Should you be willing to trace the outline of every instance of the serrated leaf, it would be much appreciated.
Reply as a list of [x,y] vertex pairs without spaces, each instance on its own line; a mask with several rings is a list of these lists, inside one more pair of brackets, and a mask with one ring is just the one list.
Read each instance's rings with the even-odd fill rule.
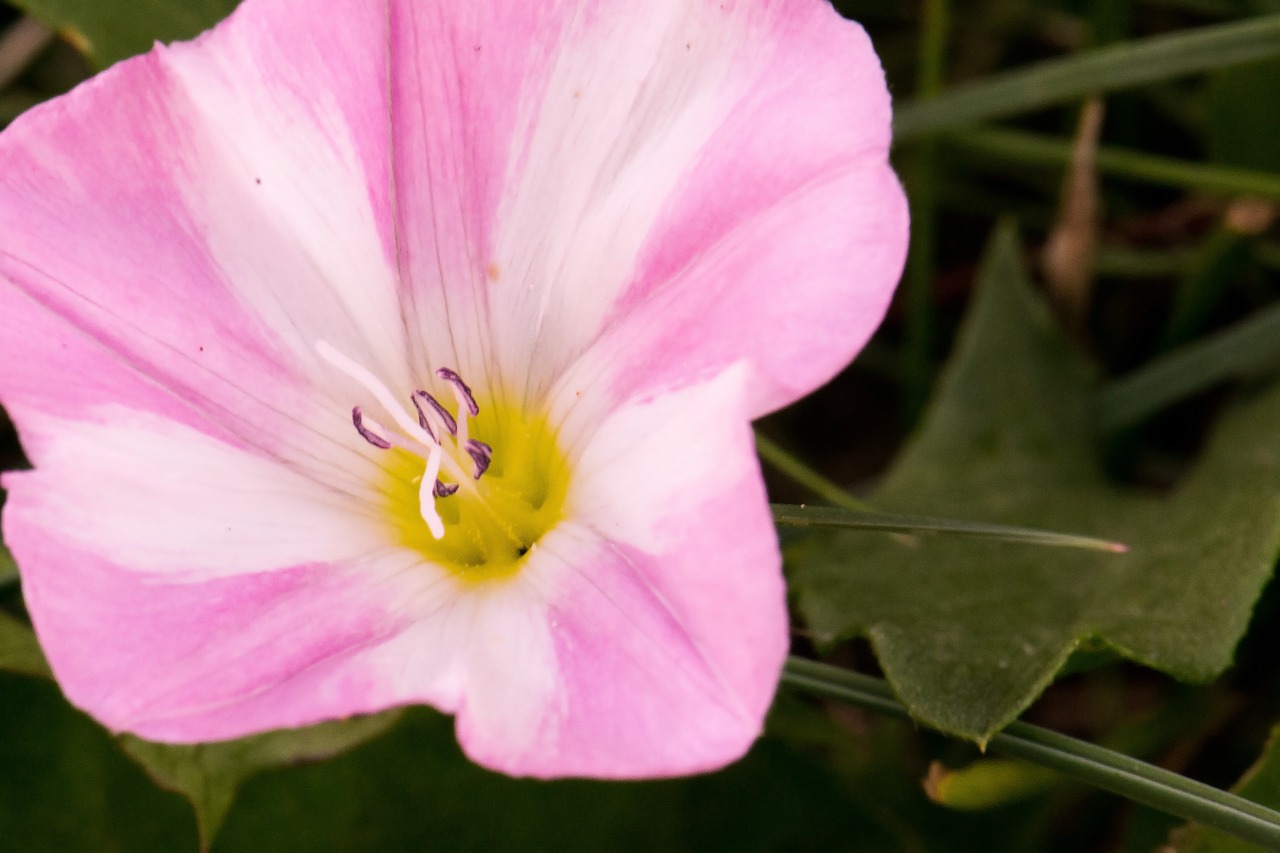
[[[1261,805],[1280,809],[1280,727],[1275,727],[1261,755],[1232,791]],[[1218,831],[1209,829],[1199,825],[1191,825],[1174,832],[1174,844],[1169,849],[1178,853],[1254,853],[1258,847]]]
[[0,611],[0,669],[22,674],[45,677],[50,677],[51,673],[32,629],[15,618]]
[[1207,681],[1228,666],[1273,562],[1280,539],[1280,392],[1275,386],[1238,401],[1224,416],[1197,467],[1169,498],[1118,487],[1107,481],[1092,446],[1089,414],[1097,382],[1090,369],[1070,349],[1029,287],[1013,230],[1000,229],[982,268],[978,294],[931,412],[874,497],[875,505],[891,512],[964,516],[994,523],[1079,532],[1129,544],[1128,554],[1095,554],[958,538],[922,540],[914,550],[889,539],[846,533],[809,537],[787,550],[801,609],[818,638],[832,639],[860,634],[869,637],[897,694],[919,720],[947,732],[981,742],[1017,716],[1044,689],[1077,646],[1092,640],[1186,681]]
[[132,0],[126,3],[109,3],[102,0],[12,0],[13,4],[58,30],[97,67],[103,68],[117,61],[146,51],[157,41],[167,42],[194,37],[227,16],[237,6],[238,0]]
[[172,745],[149,742],[130,735],[119,736],[120,744],[161,786],[185,796],[194,809],[204,848],[208,848],[231,806],[240,785],[250,777],[266,769],[327,759],[386,732],[399,718],[399,710],[354,719],[325,723],[301,729],[276,731],[220,743],[189,745]]

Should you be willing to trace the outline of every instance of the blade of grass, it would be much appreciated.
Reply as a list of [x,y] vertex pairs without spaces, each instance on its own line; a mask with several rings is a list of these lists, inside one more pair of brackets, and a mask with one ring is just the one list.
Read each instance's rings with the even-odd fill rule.
[[[933,289],[935,266],[939,171],[939,151],[935,140],[925,140],[904,165],[904,178],[911,209],[911,232],[910,250],[904,274],[903,290],[905,297],[905,345],[903,351],[903,414],[905,423],[912,424],[917,420],[927,401],[932,380],[936,322]],[[917,98],[927,101],[942,92],[943,85],[950,9],[948,0],[925,0],[920,38],[920,60],[917,81]]]
[[991,76],[932,98],[920,98],[897,106],[894,135],[899,143],[946,130],[1049,106],[1097,93],[1144,84],[1223,67],[1280,56],[1280,15],[1269,15],[1119,44],[1043,62]]
[[[1181,818],[1196,821],[1267,849],[1280,849],[1280,814],[1242,798],[1116,752],[1036,726],[1015,722],[993,736],[985,746],[992,751],[1047,767],[1091,785]],[[781,683],[795,689],[903,719],[911,719],[908,710],[896,700],[885,681],[801,658],[790,657],[784,669]]]
[[802,528],[840,528],[915,534],[928,533],[999,539],[1012,542],[1118,553],[1127,552],[1127,547],[1120,543],[1081,535],[972,521],[812,506],[773,504],[771,508],[775,525]]
[[1120,246],[1100,246],[1095,261],[1095,273],[1100,276],[1140,279],[1149,278],[1164,278],[1174,276],[1188,263],[1195,253],[1195,248],[1146,249]]
[[[1100,147],[1095,156],[1095,164],[1100,172],[1139,181],[1229,195],[1250,195],[1280,200],[1280,174],[1187,162],[1114,147]],[[941,138],[945,148],[974,153],[994,162],[997,168],[1005,168],[1009,161],[1064,168],[1070,163],[1071,141],[1063,139],[1008,129],[984,128],[948,133]]]
[[858,499],[832,481],[824,477],[775,443],[757,432],[755,437],[757,452],[762,459],[791,480],[828,503],[851,510],[867,512],[875,510],[872,506]]
[[1242,377],[1280,362],[1280,305],[1260,311],[1249,318],[1199,341],[1154,360],[1142,368],[1111,383],[1102,390],[1095,403],[1095,421],[1100,432],[1109,433],[1134,425],[1166,407],[1225,380]]

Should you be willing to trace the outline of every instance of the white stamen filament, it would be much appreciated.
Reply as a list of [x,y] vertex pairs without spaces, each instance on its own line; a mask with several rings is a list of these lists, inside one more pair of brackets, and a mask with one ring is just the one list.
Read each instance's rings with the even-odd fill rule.
[[438,445],[424,429],[413,419],[396,400],[387,387],[369,371],[339,352],[323,340],[316,343],[316,351],[326,362],[358,383],[373,395],[403,431],[429,449]]
[[426,466],[419,489],[420,512],[434,538],[439,539],[444,536],[444,526],[443,521],[435,508],[434,486],[440,470],[443,453],[441,448],[438,444],[431,451],[427,457]]
[[[422,457],[424,448],[426,465],[419,489],[420,513],[434,538],[439,539],[444,535],[444,522],[435,507],[434,487],[442,468],[460,487],[475,491],[473,479],[450,454],[444,453],[441,445],[399,404],[389,389],[369,371],[341,353],[325,341],[318,341],[314,347],[323,360],[365,388],[381,405],[405,434],[421,447],[410,446],[366,414],[362,414],[362,421],[367,427],[396,447]],[[469,410],[460,392],[455,388],[455,396],[459,397],[458,434],[457,446],[465,448],[467,437],[466,419]],[[433,422],[441,420],[436,412],[431,412]],[[447,432],[440,422],[441,437]]]

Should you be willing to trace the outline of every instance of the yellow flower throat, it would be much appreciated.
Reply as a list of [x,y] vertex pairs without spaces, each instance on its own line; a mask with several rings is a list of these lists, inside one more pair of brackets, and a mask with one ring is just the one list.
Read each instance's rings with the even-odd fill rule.
[[436,539],[421,516],[420,492],[426,461],[412,451],[394,447],[385,454],[384,476],[379,486],[399,544],[414,549],[431,562],[445,568],[464,581],[479,582],[512,576],[517,572],[525,555],[536,546],[539,539],[560,520],[567,488],[568,466],[545,417],[531,418],[512,406],[480,402],[480,415],[470,423],[472,436],[493,448],[492,459],[483,475],[449,496],[436,498],[435,507],[444,523],[444,536]]
[[473,584],[513,576],[542,536],[560,520],[568,485],[568,463],[545,416],[532,416],[519,408],[487,398],[483,407],[458,373],[445,367],[435,371],[457,403],[454,412],[425,390],[415,390],[409,397],[416,418],[376,376],[322,340],[315,347],[321,358],[365,388],[392,419],[397,429],[389,429],[365,414],[358,404],[351,411],[356,434],[381,451],[382,469],[376,486],[396,544],[413,549],[462,580]]

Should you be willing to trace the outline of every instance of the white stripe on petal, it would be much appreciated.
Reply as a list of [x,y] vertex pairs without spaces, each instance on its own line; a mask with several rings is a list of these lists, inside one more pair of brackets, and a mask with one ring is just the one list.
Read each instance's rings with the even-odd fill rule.
[[[314,364],[313,342],[325,339],[371,368],[397,389],[408,385],[405,335],[393,258],[379,224],[388,222],[384,187],[373,163],[362,161],[359,133],[376,140],[364,155],[386,158],[387,126],[357,126],[346,99],[363,98],[374,118],[380,114],[374,101],[385,88],[385,60],[374,47],[386,41],[372,9],[358,13],[333,10],[334,15],[351,17],[350,41],[364,48],[323,59],[315,54],[326,46],[293,45],[289,50],[305,56],[306,62],[277,62],[271,55],[280,47],[265,33],[237,17],[198,45],[177,44],[159,55],[190,100],[188,120],[194,129],[186,199],[215,259],[240,296],[290,346],[303,364]],[[304,77],[324,62],[341,63],[351,92],[328,91]]]
[[602,424],[579,423],[577,410],[568,430],[587,434],[576,442],[583,449],[573,466],[574,476],[566,514],[596,528],[604,537],[629,543],[646,552],[657,553],[665,547],[663,521],[686,514],[694,517],[708,498],[757,471],[754,455],[725,444],[723,433],[726,424],[747,423],[746,403],[750,370],[739,362],[711,381],[687,387],[646,401],[637,401],[605,416]]
[[613,9],[584,12],[563,41],[545,89],[527,92],[523,118],[510,153],[507,196],[499,217],[496,260],[504,280],[494,290],[502,305],[494,311],[495,322],[504,323],[495,336],[505,366],[521,386],[531,361],[534,383],[561,367],[597,332],[605,315],[631,277],[636,257],[663,205],[741,93],[725,83],[742,44],[742,20],[718,11],[716,4],[671,0],[654,0],[643,5],[643,13],[615,14]]
[[333,491],[275,461],[229,446],[192,429],[155,416],[122,409],[102,409],[89,414],[102,420],[61,421],[43,416],[28,416],[49,438],[38,473],[17,475],[28,479],[26,488],[39,508],[38,524],[113,562],[137,571],[190,576],[191,581],[270,570],[316,561],[333,562],[387,547],[388,541],[371,501],[373,494],[353,496]]

